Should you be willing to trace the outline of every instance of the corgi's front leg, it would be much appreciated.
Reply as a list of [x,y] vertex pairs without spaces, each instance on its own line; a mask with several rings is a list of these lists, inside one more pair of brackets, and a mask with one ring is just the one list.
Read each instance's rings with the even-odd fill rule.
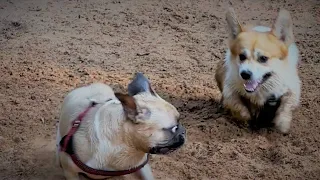
[[229,95],[224,94],[222,102],[223,103],[223,107],[231,112],[231,115],[238,120],[239,120],[244,123],[247,124],[251,118],[251,117],[250,113],[248,109],[243,103],[239,95],[233,93]]
[[293,93],[291,92],[287,92],[289,93],[284,94],[281,99],[281,103],[276,113],[276,116],[274,120],[275,127],[282,133],[286,134],[289,131],[292,119],[293,110],[298,106],[299,102],[299,97]]

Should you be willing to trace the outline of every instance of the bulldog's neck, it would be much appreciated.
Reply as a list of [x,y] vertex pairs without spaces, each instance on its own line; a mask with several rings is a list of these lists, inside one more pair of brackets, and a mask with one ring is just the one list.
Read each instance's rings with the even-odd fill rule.
[[147,154],[140,148],[140,141],[134,138],[131,131],[127,128],[130,123],[123,112],[121,104],[111,104],[107,106],[101,105],[94,108],[88,115],[84,123],[75,136],[75,150],[81,160],[91,167],[94,168],[106,170],[126,170],[140,165],[147,159]]

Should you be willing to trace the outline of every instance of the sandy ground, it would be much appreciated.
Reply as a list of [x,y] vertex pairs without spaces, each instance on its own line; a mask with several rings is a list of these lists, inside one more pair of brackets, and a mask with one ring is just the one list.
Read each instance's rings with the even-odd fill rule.
[[137,71],[142,71],[149,77],[158,93],[177,107],[182,115],[182,123],[186,126],[188,134],[188,142],[182,149],[168,156],[153,156],[151,162],[154,174],[157,179],[307,179],[320,179],[320,120],[319,89],[320,55],[320,32],[320,4],[318,0],[306,0],[234,1],[234,6],[242,22],[266,25],[271,25],[280,6],[290,10],[294,21],[294,31],[298,45],[301,51],[301,64],[299,68],[303,82],[301,108],[295,112],[291,133],[285,137],[273,131],[262,130],[254,133],[245,128],[239,127],[218,111],[220,95],[213,77],[216,63],[224,57],[226,35],[225,9],[229,3],[219,0],[108,0],[87,1],[83,0],[0,0],[0,172],[0,180],[62,180],[61,169],[54,167],[55,125],[58,119],[60,105],[65,94],[73,88],[96,81],[104,82],[113,86],[116,91],[124,91],[133,74]]

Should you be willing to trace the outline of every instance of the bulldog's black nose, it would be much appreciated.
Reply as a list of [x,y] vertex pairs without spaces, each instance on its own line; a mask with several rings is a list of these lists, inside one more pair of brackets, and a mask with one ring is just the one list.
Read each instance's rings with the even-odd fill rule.
[[186,133],[186,129],[180,124],[178,124],[176,132],[177,132],[177,134],[185,135]]
[[179,140],[180,142],[185,140],[185,134],[180,134],[179,136]]
[[249,80],[251,78],[252,74],[252,72],[250,71],[242,71],[240,74],[243,79],[245,80]]

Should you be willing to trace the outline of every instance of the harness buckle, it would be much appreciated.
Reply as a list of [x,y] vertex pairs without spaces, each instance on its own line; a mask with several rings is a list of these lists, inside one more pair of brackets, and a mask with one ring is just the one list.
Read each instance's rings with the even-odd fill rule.
[[81,121],[77,120],[75,122],[74,120],[73,127],[78,127],[79,126]]
[[78,127],[79,125],[80,124],[75,124],[77,123],[73,124],[73,127]]

